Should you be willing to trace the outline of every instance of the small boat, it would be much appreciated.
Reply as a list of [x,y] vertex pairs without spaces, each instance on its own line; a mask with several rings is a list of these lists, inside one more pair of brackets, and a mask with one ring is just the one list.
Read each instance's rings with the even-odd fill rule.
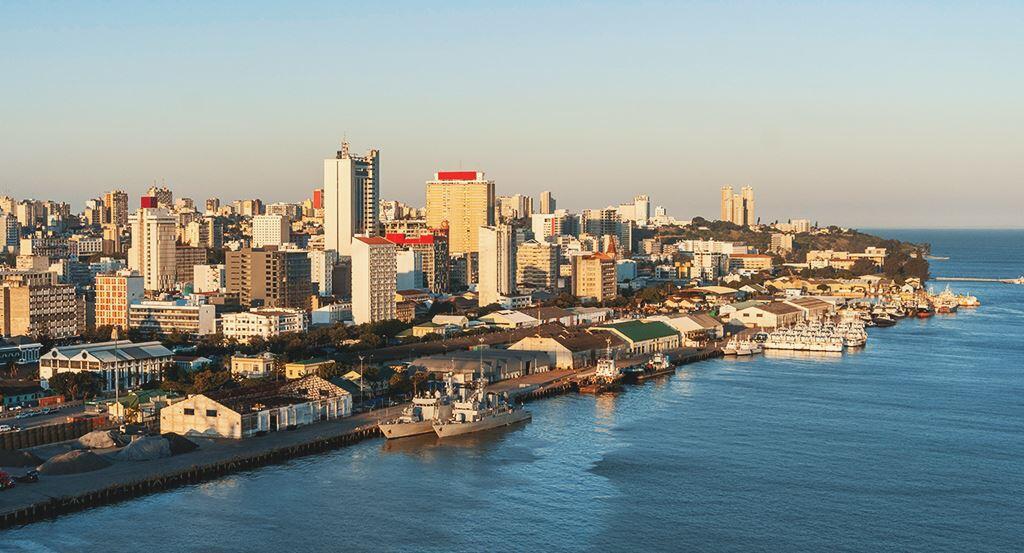
[[872,318],[873,325],[879,327],[889,327],[893,326],[897,324],[897,320],[888,314],[882,314]]
[[611,355],[610,348],[605,357],[598,360],[597,366],[594,375],[584,382],[580,383],[578,390],[581,393],[590,393],[595,394],[605,392],[613,391],[619,388],[623,377],[622,373],[617,369],[614,359]]
[[723,348],[723,354],[728,356],[732,355],[736,355],[738,348],[736,340],[731,340],[727,342]]

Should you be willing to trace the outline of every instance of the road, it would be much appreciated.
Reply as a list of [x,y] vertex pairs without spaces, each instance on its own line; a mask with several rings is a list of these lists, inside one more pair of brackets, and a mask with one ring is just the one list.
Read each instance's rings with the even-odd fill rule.
[[15,418],[18,413],[29,411],[39,411],[41,408],[35,408],[22,411],[9,411],[0,416],[0,425],[6,424],[24,429],[52,424],[64,423],[67,417],[77,415],[83,414],[85,410],[84,406],[78,405],[79,406],[66,407],[60,410],[47,414],[42,414],[26,418]]

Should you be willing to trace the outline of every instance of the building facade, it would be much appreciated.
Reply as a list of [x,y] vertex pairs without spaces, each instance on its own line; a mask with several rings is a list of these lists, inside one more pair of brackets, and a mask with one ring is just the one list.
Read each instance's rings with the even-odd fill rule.
[[493,225],[495,221],[495,186],[493,181],[485,180],[483,172],[469,171],[445,171],[436,173],[434,179],[426,183],[426,225],[431,228],[448,228],[449,250],[452,255],[479,251],[478,242],[479,238],[478,231],[480,227]]
[[357,237],[353,240],[352,251],[352,309],[353,321],[357,324],[369,323],[396,318],[395,294],[397,290],[397,269],[396,244],[380,237]]
[[348,142],[343,143],[335,158],[324,160],[324,249],[336,250],[341,256],[351,256],[352,240],[355,235],[376,235],[378,212],[380,155],[378,150],[371,150],[364,156],[354,156],[350,154]]

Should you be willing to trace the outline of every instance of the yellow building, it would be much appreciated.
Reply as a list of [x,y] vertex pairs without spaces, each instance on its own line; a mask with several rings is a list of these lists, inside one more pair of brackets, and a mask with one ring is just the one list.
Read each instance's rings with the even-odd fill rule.
[[516,283],[523,286],[534,288],[552,289],[556,287],[559,274],[558,247],[554,245],[535,241],[529,241],[519,245],[516,254]]
[[124,270],[116,273],[106,274],[98,274],[95,279],[95,327],[105,326],[118,327],[125,331],[128,327],[129,306],[132,302],[142,300],[144,296],[144,286],[143,277],[134,271]]
[[284,367],[286,379],[296,379],[311,375],[320,375],[324,371],[328,370],[334,367],[335,363],[333,360],[325,359],[312,359],[308,360],[286,363]]
[[261,378],[269,376],[273,373],[275,362],[275,356],[268,352],[260,354],[252,355],[235,354],[231,357],[230,364],[230,369],[233,376],[245,378]]
[[617,298],[616,267],[614,258],[609,255],[598,253],[573,258],[572,288],[575,297],[591,299],[600,302]]
[[469,171],[448,171],[436,173],[434,179],[426,183],[426,223],[429,228],[441,228],[447,223],[449,234],[449,254],[454,255],[479,251],[478,240],[478,228],[493,225],[495,218],[495,186],[493,181],[485,180],[483,172]]

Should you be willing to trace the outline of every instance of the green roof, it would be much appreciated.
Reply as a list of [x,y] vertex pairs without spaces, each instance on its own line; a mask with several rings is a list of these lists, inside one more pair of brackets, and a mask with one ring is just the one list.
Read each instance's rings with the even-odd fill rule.
[[674,336],[678,336],[678,332],[672,327],[664,322],[656,321],[644,321],[637,320],[603,325],[599,328],[614,330],[625,336],[630,341],[635,343],[638,342],[663,338]]
[[316,358],[298,361],[294,361],[287,364],[311,365],[323,363],[331,361],[330,359],[324,358]]

